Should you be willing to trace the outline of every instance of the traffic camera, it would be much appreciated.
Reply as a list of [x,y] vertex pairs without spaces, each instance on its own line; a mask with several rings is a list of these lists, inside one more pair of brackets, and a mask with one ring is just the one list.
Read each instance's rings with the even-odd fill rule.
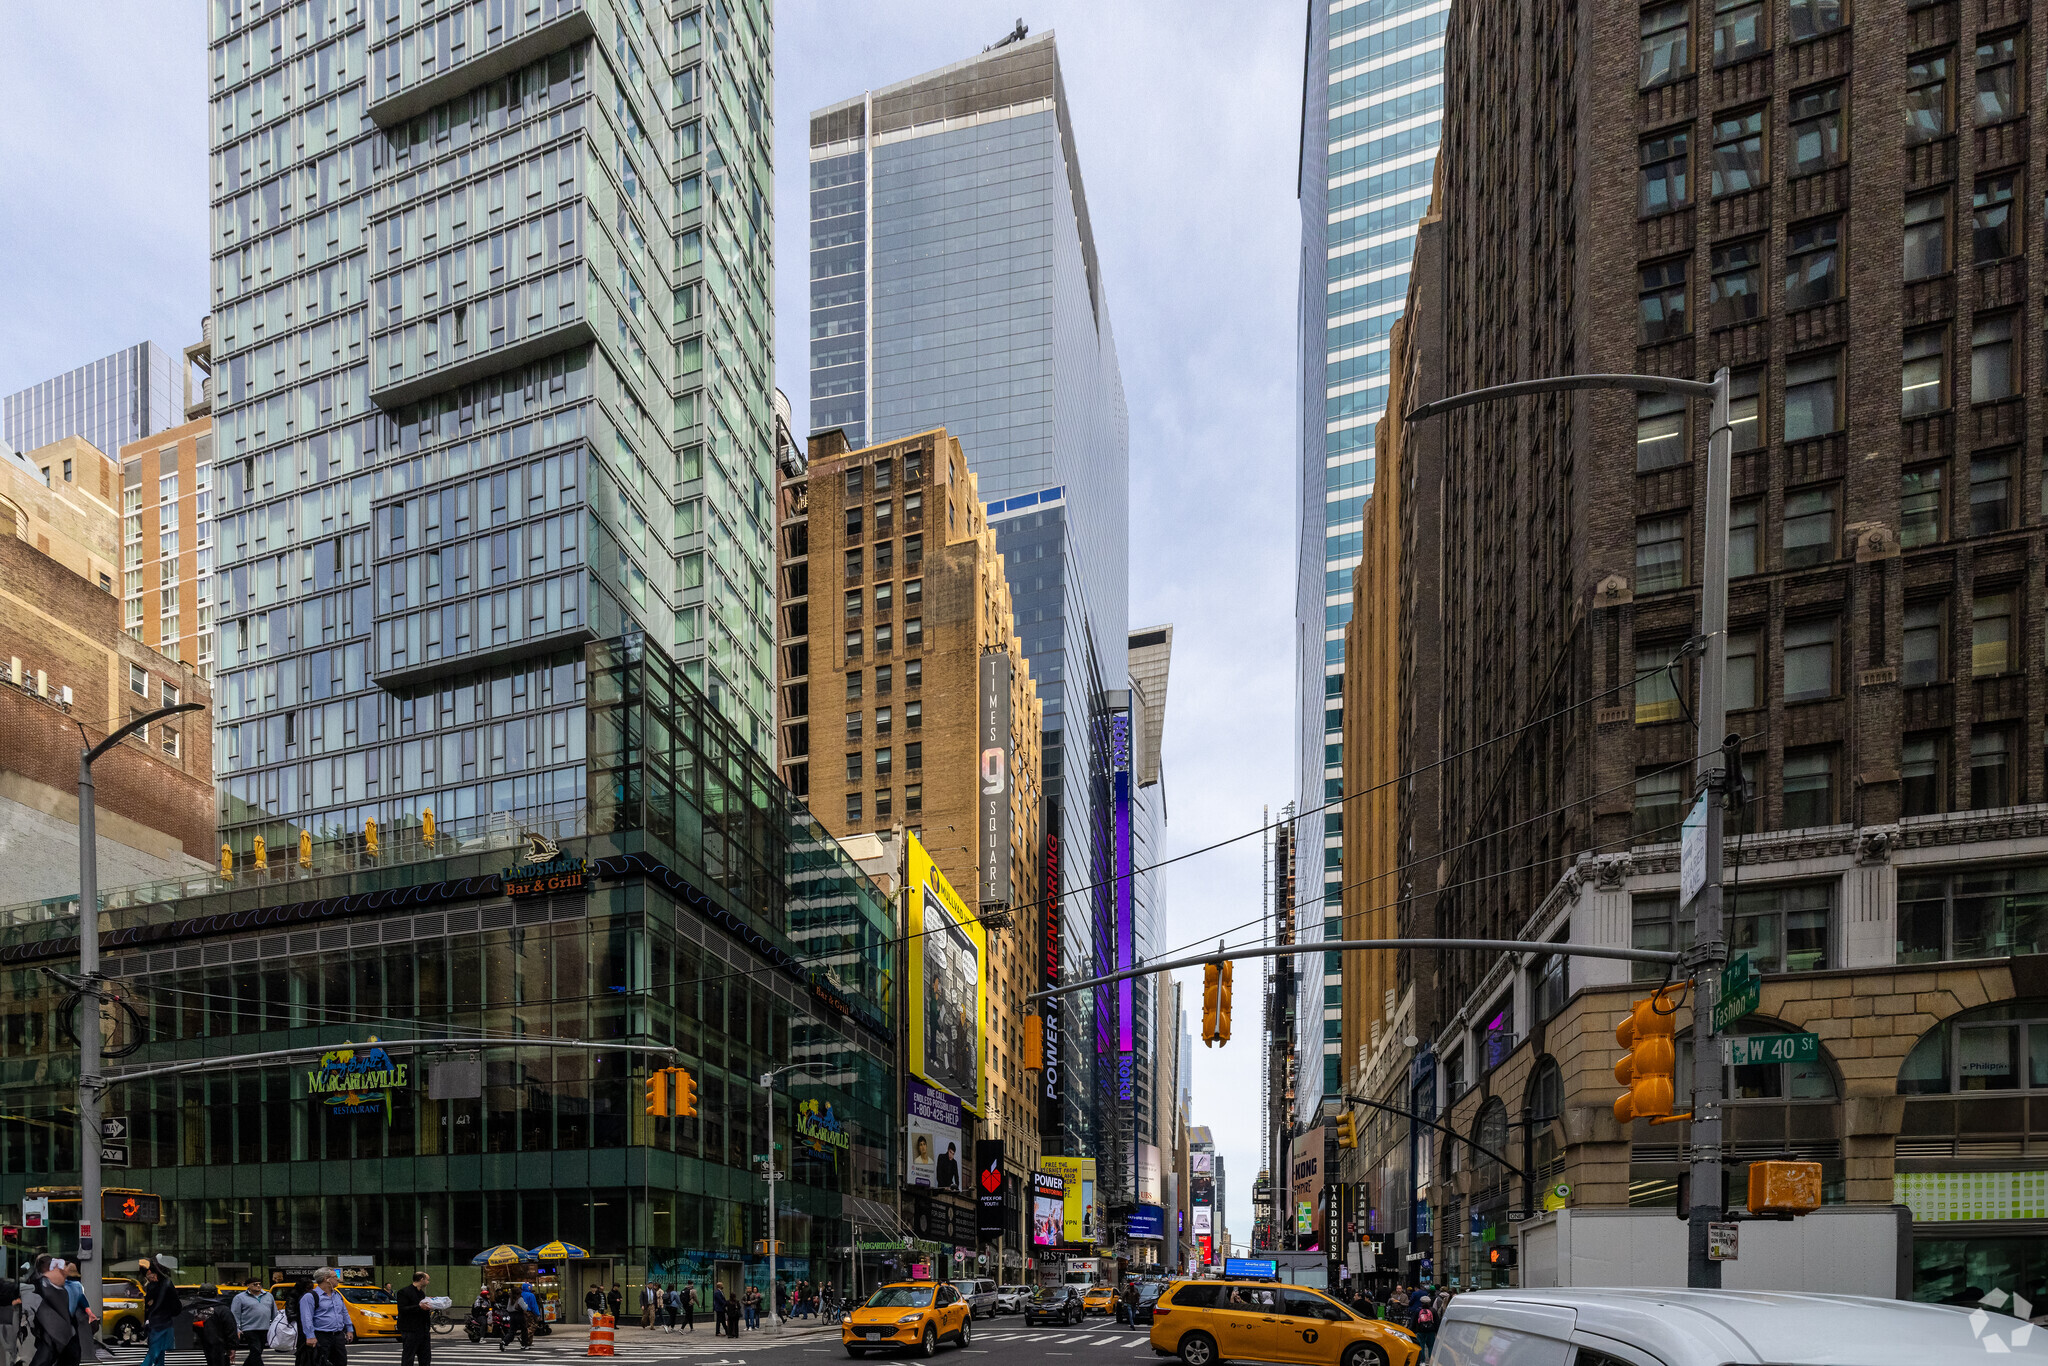
[[1628,1088],[1614,1100],[1614,1117],[1624,1125],[1636,1119],[1650,1119],[1671,1115],[1675,1096],[1675,1016],[1678,988],[1668,987],[1645,999],[1634,1003],[1630,1013],[1615,1029],[1616,1042],[1630,1051],[1615,1064],[1613,1075],[1618,1083]]

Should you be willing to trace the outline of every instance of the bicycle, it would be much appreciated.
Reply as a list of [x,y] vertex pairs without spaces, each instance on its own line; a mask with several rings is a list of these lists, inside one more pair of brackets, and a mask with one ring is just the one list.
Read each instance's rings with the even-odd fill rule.
[[457,1324],[444,1310],[437,1309],[432,1312],[431,1321],[432,1330],[437,1333],[446,1334],[454,1332]]

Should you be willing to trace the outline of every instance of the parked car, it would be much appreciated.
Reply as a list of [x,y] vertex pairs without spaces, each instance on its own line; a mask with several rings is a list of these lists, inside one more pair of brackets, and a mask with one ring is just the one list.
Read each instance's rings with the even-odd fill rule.
[[1071,1326],[1081,1322],[1085,1314],[1079,1287],[1066,1285],[1037,1288],[1026,1302],[1023,1310],[1026,1326],[1050,1325]]
[[996,1313],[1020,1313],[1035,1288],[1027,1285],[1005,1285],[998,1287],[996,1294]]
[[984,1278],[959,1280],[950,1282],[968,1304],[974,1318],[992,1318],[997,1312],[997,1287],[993,1280]]
[[[1320,1292],[1305,1287],[1211,1280],[1181,1282],[1153,1304],[1149,1341],[1155,1354],[1180,1357],[1185,1366],[1217,1366],[1221,1362],[1253,1359],[1288,1366],[1415,1366],[1421,1352],[1417,1338],[1404,1327],[1359,1315]],[[1490,1356],[1458,1362],[1455,1366],[1511,1366]],[[1541,1365],[1557,1366],[1562,1355]]]
[[967,1348],[972,1338],[972,1315],[958,1290],[950,1282],[895,1282],[879,1288],[867,1301],[848,1315],[842,1325],[842,1344],[848,1358],[859,1359],[872,1350],[908,1349],[927,1358],[935,1354],[940,1339],[950,1337],[960,1348]]
[[1539,1366],[1560,1361],[1576,1346],[1576,1361],[1624,1362],[1628,1366],[1747,1366],[1754,1363],[1854,1363],[1858,1366],[1922,1366],[1926,1363],[1976,1361],[1995,1356],[2048,1362],[2048,1341],[2008,1314],[1985,1314],[1974,1306],[1947,1306],[1854,1296],[1809,1293],[1631,1288],[1472,1291],[1454,1297],[1441,1325],[1432,1360],[1442,1366]]

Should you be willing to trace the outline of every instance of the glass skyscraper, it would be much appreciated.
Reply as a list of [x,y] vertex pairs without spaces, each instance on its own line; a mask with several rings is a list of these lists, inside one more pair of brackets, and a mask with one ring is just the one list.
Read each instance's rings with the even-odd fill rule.
[[[1299,303],[1301,506],[1297,592],[1299,858],[1296,893],[1301,937],[1339,936],[1342,808],[1318,809],[1341,796],[1343,631],[1351,613],[1351,577],[1360,560],[1362,508],[1372,492],[1375,425],[1384,414],[1391,328],[1404,305],[1416,223],[1427,208],[1441,127],[1443,36],[1449,0],[1309,0],[1299,195],[1302,228]],[[1307,1120],[1341,1087],[1339,954],[1304,961],[1299,987],[1300,1069],[1296,1115]]]
[[[1054,40],[1049,34],[1013,38],[963,62],[816,110],[811,119],[811,429],[843,427],[854,445],[881,443],[942,425],[961,440],[1003,553],[1020,634],[1045,707],[1044,780],[1051,806],[1045,827],[1058,838],[1065,973],[1089,976],[1115,951],[1115,909],[1108,887],[1113,860],[1113,706],[1127,706],[1128,426],[1120,375]],[[1070,1003],[1064,1022],[1062,1099],[1042,1117],[1047,1151],[1114,1158],[1104,1126],[1118,1111],[1116,997],[1106,990],[1093,1003],[1093,1017]]]
[[668,654],[745,743],[772,763],[772,459],[770,275],[770,18],[765,1],[535,0],[519,5],[340,0],[282,11],[247,0],[210,0],[217,536],[217,762],[230,841],[285,826],[349,832],[433,809],[443,828],[580,820],[587,780],[583,650],[590,641],[635,636]]
[[0,438],[22,453],[73,435],[81,436],[105,454],[118,459],[121,447],[174,426],[182,420],[181,366],[175,354],[152,342],[142,342],[0,398]]

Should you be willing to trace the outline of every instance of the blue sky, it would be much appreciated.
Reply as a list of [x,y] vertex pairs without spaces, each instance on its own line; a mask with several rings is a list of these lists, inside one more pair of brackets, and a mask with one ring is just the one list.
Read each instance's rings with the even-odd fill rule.
[[[1249,829],[1293,792],[1294,315],[1298,226],[1295,197],[1304,14],[1301,6],[1194,0],[1045,1],[1020,13],[1034,31],[1056,30],[1131,418],[1131,624],[1176,624],[1165,739],[1171,853]],[[0,332],[0,393],[149,338],[175,350],[194,337],[208,303],[205,27],[199,0],[21,0],[0,27],[0,68],[13,74],[0,148],[8,201],[0,218],[0,259],[8,263],[8,323]],[[811,108],[965,58],[1010,31],[1019,3],[785,0],[776,6],[779,237],[777,374],[804,428],[806,125]],[[1249,963],[1238,981],[1235,1041],[1222,1051],[1196,1047],[1194,1122],[1210,1125],[1227,1160],[1230,1230],[1248,1238],[1250,1182],[1258,1167],[1258,971]],[[1164,870],[1167,946],[1200,945],[1260,915],[1260,844],[1255,838]],[[1191,1014],[1199,1015],[1199,974],[1183,973]]]

